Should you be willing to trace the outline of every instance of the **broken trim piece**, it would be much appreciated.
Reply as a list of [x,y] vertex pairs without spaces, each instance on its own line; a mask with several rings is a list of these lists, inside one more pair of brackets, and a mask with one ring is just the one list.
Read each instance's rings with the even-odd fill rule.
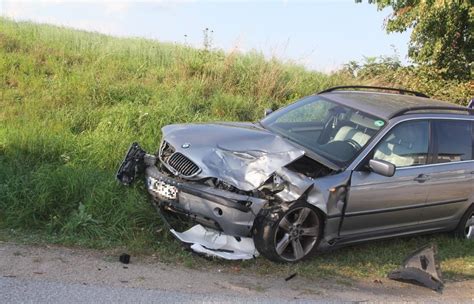
[[170,230],[173,235],[183,243],[192,244],[190,248],[194,251],[208,256],[217,257],[229,260],[244,260],[256,258],[259,254],[256,249],[252,238],[242,237],[237,238],[232,236],[226,235],[212,229],[206,228],[198,224],[189,229],[184,232],[178,232],[173,229]]
[[416,282],[437,292],[442,293],[444,286],[440,266],[436,259],[437,251],[436,245],[433,244],[422,247],[411,254],[403,261],[401,268],[388,274],[388,278],[395,280],[412,282]]
[[143,172],[145,166],[144,161],[146,153],[140,146],[138,143],[134,142],[130,147],[127,152],[125,157],[120,166],[116,174],[116,178],[124,185],[128,186],[132,184],[138,174]]

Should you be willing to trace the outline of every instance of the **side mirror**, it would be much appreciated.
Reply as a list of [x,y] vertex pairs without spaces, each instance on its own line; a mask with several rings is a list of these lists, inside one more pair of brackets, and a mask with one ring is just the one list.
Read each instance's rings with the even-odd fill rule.
[[389,162],[383,160],[379,160],[371,159],[369,162],[369,168],[375,173],[379,174],[383,176],[390,177],[394,175],[396,170],[396,166],[393,164]]
[[264,117],[265,117],[272,113],[273,111],[274,110],[268,108],[264,110]]

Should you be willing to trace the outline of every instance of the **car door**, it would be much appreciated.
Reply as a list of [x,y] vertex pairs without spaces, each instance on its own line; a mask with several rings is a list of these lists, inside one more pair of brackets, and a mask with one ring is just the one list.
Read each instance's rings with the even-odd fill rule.
[[474,191],[474,122],[467,120],[460,120],[445,119],[441,120],[434,120],[432,123],[434,135],[433,154],[433,165],[429,168],[427,184],[429,191],[426,204],[426,208],[424,208],[422,217],[425,224],[433,223],[433,228],[450,228],[454,229],[462,216],[472,202]]
[[387,161],[394,164],[397,168],[394,175],[390,177],[383,176],[366,169],[353,172],[348,193],[347,204],[340,233],[340,237],[375,237],[379,234],[387,234],[405,231],[409,231],[421,221],[422,208],[426,202],[428,192],[428,188],[424,180],[428,159],[430,143],[430,122],[426,119],[400,122],[390,130],[375,147],[366,160],[373,158]]

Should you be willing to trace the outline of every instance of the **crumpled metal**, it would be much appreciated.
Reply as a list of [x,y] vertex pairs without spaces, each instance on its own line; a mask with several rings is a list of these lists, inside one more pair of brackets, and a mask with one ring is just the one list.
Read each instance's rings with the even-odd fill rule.
[[176,151],[184,154],[203,170],[194,179],[213,177],[244,191],[251,191],[256,189],[269,179],[274,172],[303,156],[305,152],[281,137],[249,123],[208,124],[169,125],[163,128],[163,137]]
[[[213,171],[213,176],[220,180],[232,185],[241,190],[248,191],[254,190],[263,184],[275,171],[302,156],[304,152],[300,150],[291,150],[279,153],[272,153],[260,151],[229,151],[215,148],[213,152],[208,154],[203,160],[209,170]],[[247,155],[255,155],[250,157]]]
[[285,182],[285,186],[283,190],[274,195],[286,202],[294,201],[300,198],[313,184],[313,179],[310,178],[300,173],[295,172],[283,167],[278,170],[275,173]]

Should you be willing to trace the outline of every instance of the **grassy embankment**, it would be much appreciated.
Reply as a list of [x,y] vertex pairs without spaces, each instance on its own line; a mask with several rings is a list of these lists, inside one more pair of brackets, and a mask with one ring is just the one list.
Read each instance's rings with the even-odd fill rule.
[[0,238],[20,241],[57,243],[102,248],[126,247],[136,253],[153,252],[163,261],[183,264],[194,267],[205,267],[217,264],[221,267],[240,266],[247,269],[256,268],[259,273],[296,271],[309,277],[332,275],[358,277],[379,276],[397,265],[408,252],[429,241],[436,241],[439,245],[443,268],[448,275],[455,278],[474,277],[474,244],[450,239],[444,236],[377,242],[340,250],[297,265],[277,266],[263,259],[243,263],[209,262],[185,252],[170,236],[149,204],[141,183],[136,183],[130,190],[118,185],[114,178],[115,171],[130,143],[137,140],[149,151],[155,150],[159,144],[161,127],[170,123],[224,120],[258,120],[264,108],[284,105],[300,97],[334,85],[360,82],[342,73],[328,75],[307,71],[300,66],[265,59],[258,53],[245,54],[199,50],[188,47],[139,39],[123,39],[43,25],[13,22],[0,18],[0,229]]

